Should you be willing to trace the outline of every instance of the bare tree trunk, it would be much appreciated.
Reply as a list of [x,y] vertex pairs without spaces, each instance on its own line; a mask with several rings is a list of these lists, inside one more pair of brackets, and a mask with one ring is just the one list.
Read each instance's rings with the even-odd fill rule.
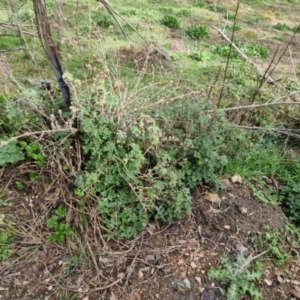
[[68,86],[65,82],[63,78],[63,73],[56,47],[51,36],[50,27],[46,9],[45,0],[33,0],[34,9],[35,13],[39,38],[44,49],[50,61],[56,77],[58,83],[64,100],[67,107],[69,108],[71,103],[70,90]]

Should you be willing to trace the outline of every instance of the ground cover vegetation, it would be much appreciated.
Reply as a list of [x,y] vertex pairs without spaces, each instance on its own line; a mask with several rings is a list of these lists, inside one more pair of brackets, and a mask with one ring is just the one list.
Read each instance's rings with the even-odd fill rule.
[[[243,1],[226,4],[216,1],[191,0],[184,4],[177,1],[111,1],[111,5],[90,1],[46,1],[51,32],[63,64],[64,78],[71,90],[72,102],[70,108],[66,108],[36,30],[37,26],[32,1],[0,1],[0,190],[0,262],[6,270],[22,259],[27,262],[41,243],[60,249],[69,249],[64,275],[92,266],[96,271],[109,253],[121,253],[141,247],[144,234],[152,231],[151,224],[168,225],[192,213],[194,191],[204,186],[214,195],[224,187],[224,179],[238,174],[256,200],[267,205],[280,206],[285,214],[286,228],[270,228],[267,223],[247,240],[258,254],[254,258],[241,253],[221,258],[218,265],[210,268],[208,278],[219,281],[227,290],[227,299],[238,299],[242,295],[247,295],[252,299],[263,299],[257,283],[262,277],[265,262],[259,260],[264,257],[277,266],[284,266],[296,260],[295,249],[299,248],[300,196],[299,121],[300,55],[297,51],[300,25],[299,21],[286,20],[286,14],[300,1]],[[115,278],[96,284],[93,291],[106,300],[108,294],[103,293],[126,277],[124,294],[129,293],[128,282],[133,270],[129,267]],[[65,288],[52,291],[57,299],[83,299],[86,292]],[[123,248],[128,240],[132,241],[132,246]],[[261,30],[266,30],[263,38],[257,33]],[[27,244],[25,255],[20,249]]]

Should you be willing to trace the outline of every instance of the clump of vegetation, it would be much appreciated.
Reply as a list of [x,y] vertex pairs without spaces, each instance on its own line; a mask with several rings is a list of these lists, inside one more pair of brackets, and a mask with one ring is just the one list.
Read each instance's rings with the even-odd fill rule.
[[104,13],[94,12],[92,16],[92,19],[99,27],[104,28],[108,28],[115,25],[115,22],[110,14]]
[[0,148],[0,166],[4,166],[6,164],[14,164],[25,159],[22,149],[17,142],[10,142],[6,144],[5,143],[7,142],[3,141],[2,140],[2,144]]
[[193,5],[197,7],[200,7],[201,8],[206,6],[206,2],[203,0],[193,0]]
[[207,5],[207,8],[212,11],[219,13],[224,13],[226,11],[226,7],[223,5],[219,3],[215,4],[211,4]]
[[230,24],[226,25],[226,30],[232,31],[234,29],[236,31],[238,31],[242,29],[242,28],[241,24],[237,23],[235,24]]
[[[103,86],[105,98],[100,94],[87,104],[81,101],[75,104],[78,109],[78,119],[81,125],[83,154],[88,158],[85,164],[85,171],[77,185],[76,194],[84,199],[87,194],[98,197],[98,209],[101,219],[109,234],[121,237],[130,237],[134,236],[147,225],[149,220],[153,218],[165,222],[169,222],[180,217],[186,212],[190,211],[191,198],[190,189],[200,181],[204,181],[217,185],[218,181],[216,175],[217,170],[227,162],[223,140],[231,136],[231,130],[229,125],[221,114],[216,114],[213,118],[204,112],[209,105],[206,100],[195,103],[187,99],[167,105],[162,106],[149,112],[131,113],[131,118],[122,118],[118,109],[121,100]],[[180,120],[189,120],[193,122],[188,126]]]
[[188,56],[192,59],[196,61],[206,61],[210,58],[210,54],[206,51],[203,49],[198,49],[200,50],[196,50],[189,52]]
[[6,232],[2,232],[1,234],[0,232],[0,262],[4,260],[6,260],[10,257],[12,253],[11,242],[11,238],[10,234]]
[[163,25],[168,27],[172,29],[179,29],[180,27],[180,22],[178,18],[176,16],[172,15],[165,15],[161,21],[161,22]]
[[65,240],[68,235],[72,234],[72,230],[70,224],[66,223],[65,219],[67,215],[67,210],[65,209],[61,206],[59,206],[55,211],[55,212],[52,217],[48,218],[47,223],[48,227],[53,233],[49,235],[49,240],[56,242],[61,242]]
[[299,202],[300,196],[300,181],[297,181],[292,183],[283,185],[280,189],[280,194],[282,195],[283,199],[283,205],[285,214],[292,220],[298,223],[300,223],[300,200]]
[[247,22],[248,24],[253,25],[258,24],[261,20],[262,19],[258,16],[254,16],[250,18]]
[[272,38],[275,40],[277,40],[283,42],[286,40],[286,37],[282,35],[277,35]]
[[191,26],[187,28],[185,32],[187,36],[188,36],[193,39],[203,39],[209,37],[209,30],[207,26],[203,25],[191,25]]
[[30,9],[24,9],[20,10],[17,14],[17,15],[20,20],[21,21],[25,22],[28,21],[32,21],[34,17],[34,12]]
[[[235,43],[238,48],[248,56],[251,57],[267,58],[269,56],[269,52],[268,49],[264,46],[260,44],[254,42],[247,44],[245,44],[239,41],[240,40],[235,40]],[[227,57],[230,49],[230,46],[226,43],[222,43],[220,44],[212,47],[213,54],[214,53],[224,57]],[[239,56],[237,52],[233,49],[231,51],[231,57],[234,58],[239,58]]]
[[276,29],[280,31],[290,31],[292,28],[285,23],[278,23],[273,27]]
[[162,7],[158,8],[158,10],[159,11],[164,14],[167,15],[174,15],[174,10],[171,8],[165,7]]
[[228,287],[226,295],[228,300],[234,300],[239,299],[240,296],[248,294],[252,297],[250,298],[256,300],[262,299],[262,295],[257,287],[254,282],[260,279],[262,272],[262,264],[257,261],[251,269],[252,270],[248,270],[249,266],[251,262],[251,257],[245,258],[241,255],[237,255],[236,261],[232,262],[226,257],[221,258],[221,267],[217,268],[211,268],[208,273],[208,276],[212,279],[214,279],[228,285]]
[[228,12],[222,16],[225,17],[223,18],[233,21],[236,17],[236,13],[234,12]]
[[300,24],[296,25],[295,25],[292,30],[297,33],[300,33]]
[[280,205],[281,203],[281,198],[283,198],[279,196],[277,192],[273,187],[268,185],[262,178],[256,180],[254,179],[248,182],[247,184],[252,192],[252,195],[256,198],[261,202],[263,203],[267,203],[275,205]]
[[191,10],[187,9],[182,9],[178,11],[175,13],[176,16],[182,18],[186,17],[190,17],[192,14]]
[[286,243],[284,230],[275,228],[271,229],[267,224],[262,227],[262,233],[259,234],[251,238],[252,244],[253,242],[254,247],[260,251],[268,251],[268,256],[273,260],[274,264],[280,266],[291,260],[291,256],[284,248]]
[[138,13],[137,9],[133,8],[128,9],[122,10],[120,12],[121,15],[128,16],[137,16],[138,14]]

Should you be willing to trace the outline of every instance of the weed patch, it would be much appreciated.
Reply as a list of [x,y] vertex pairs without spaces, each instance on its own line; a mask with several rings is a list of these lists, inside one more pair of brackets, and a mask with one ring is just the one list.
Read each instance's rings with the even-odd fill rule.
[[[84,154],[88,159],[85,165],[85,171],[76,190],[76,194],[84,198],[87,193],[97,196],[99,213],[109,234],[122,237],[130,237],[134,236],[147,225],[148,221],[153,218],[165,222],[170,222],[190,210],[191,195],[189,190],[202,180],[217,185],[218,181],[215,175],[218,168],[227,162],[226,155],[220,155],[219,150],[230,129],[222,115],[210,116],[204,113],[207,104],[200,102],[195,105],[188,99],[155,109],[148,113],[137,113],[131,114],[131,118],[118,121],[122,119],[118,110],[120,99],[111,93],[103,85],[106,97],[100,95],[96,98],[100,106],[77,103],[82,134],[83,150]],[[188,124],[180,120],[190,120]],[[94,107],[99,107],[99,111],[95,111]],[[96,100],[90,99],[91,103]]]
[[295,182],[281,186],[280,189],[280,193],[283,198],[283,207],[286,215],[292,220],[298,223],[300,222],[300,200],[299,202],[300,196],[300,181],[295,181]]
[[49,237],[49,241],[50,240],[54,242],[63,242],[66,238],[68,235],[72,234],[72,230],[69,224],[65,222],[65,218],[67,215],[67,210],[65,209],[61,206],[59,206],[55,211],[55,212],[47,221],[48,228],[53,232]]
[[178,18],[176,16],[172,15],[165,15],[161,21],[161,22],[163,25],[168,27],[172,29],[179,29],[180,27],[180,22]]
[[281,266],[286,263],[292,259],[292,257],[288,251],[286,245],[287,240],[286,239],[285,229],[281,230],[275,228],[271,229],[268,225],[264,225],[261,233],[251,238],[251,240],[256,249],[260,251],[268,251],[268,255],[275,265]]
[[4,260],[6,260],[10,257],[12,253],[11,243],[11,241],[12,243],[10,234],[6,232],[2,232],[1,234],[0,232],[0,262]]
[[185,30],[186,35],[193,39],[200,40],[198,39],[203,39],[209,37],[209,31],[207,26],[203,25],[190,25],[192,26],[188,27],[186,31]]
[[251,270],[247,269],[251,261],[251,256],[249,261],[241,255],[236,257],[236,261],[232,262],[227,258],[221,258],[221,267],[217,268],[211,268],[208,273],[208,276],[213,279],[219,280],[219,281],[228,285],[228,287],[226,295],[228,300],[234,300],[239,299],[239,296],[249,294],[251,298],[257,300],[262,299],[262,296],[254,282],[258,280],[262,274],[262,264],[258,262],[255,263]]

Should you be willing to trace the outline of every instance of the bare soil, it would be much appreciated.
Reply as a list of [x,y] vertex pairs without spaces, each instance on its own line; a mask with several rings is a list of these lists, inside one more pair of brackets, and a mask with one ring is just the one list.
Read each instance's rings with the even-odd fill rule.
[[[30,240],[30,231],[26,242],[15,243],[15,254],[11,259],[0,264],[0,299],[33,299],[126,299],[130,300],[149,299],[173,300],[186,299],[212,300],[225,299],[226,286],[208,278],[207,273],[211,266],[218,266],[220,257],[225,256],[233,259],[241,252],[245,257],[259,255],[253,248],[249,238],[260,232],[262,224],[267,224],[272,228],[282,228],[285,224],[284,217],[280,207],[261,203],[253,197],[247,186],[225,180],[226,186],[219,192],[220,204],[210,202],[204,198],[207,188],[200,186],[194,192],[192,213],[181,220],[166,226],[153,222],[133,241],[108,241],[106,248],[94,250],[95,258],[94,264],[85,264],[83,257],[77,265],[69,265],[70,258],[79,249],[65,248],[64,244],[55,244],[48,241],[41,235],[41,240]],[[264,273],[258,285],[263,295],[263,299],[291,299],[292,292],[300,282],[300,263],[298,259],[280,269],[274,266],[265,254],[258,259],[264,262]],[[33,221],[34,210],[24,216],[24,210],[30,212],[28,204],[37,201],[38,197],[22,196],[13,191],[15,205],[5,210],[1,208],[1,213],[5,213],[8,218],[21,219],[26,223]],[[47,202],[45,195],[37,203]],[[69,294],[68,298],[62,298],[63,294]]]

